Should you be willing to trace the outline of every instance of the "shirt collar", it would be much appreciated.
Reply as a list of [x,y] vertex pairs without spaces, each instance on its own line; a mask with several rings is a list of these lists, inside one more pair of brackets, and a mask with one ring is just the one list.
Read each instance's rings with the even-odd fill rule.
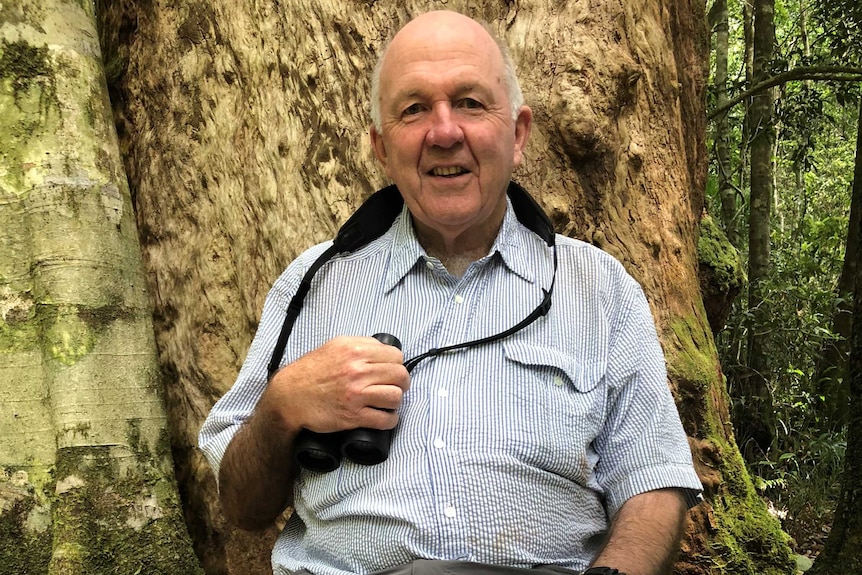
[[[517,220],[510,200],[507,195],[507,207],[501,227],[489,253],[482,261],[486,261],[499,253],[506,268],[531,283],[535,282],[536,271],[529,266],[525,251],[534,247],[535,243],[529,236],[533,234]],[[391,233],[391,256],[384,283],[384,290],[388,292],[408,273],[420,262],[424,262],[428,256],[416,237],[410,214],[405,204],[393,225]]]

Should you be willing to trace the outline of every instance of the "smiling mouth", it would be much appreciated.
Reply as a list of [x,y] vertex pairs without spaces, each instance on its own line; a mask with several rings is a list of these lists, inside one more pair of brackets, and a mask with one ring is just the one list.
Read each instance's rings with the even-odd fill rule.
[[453,177],[468,173],[468,170],[460,167],[454,166],[448,167],[439,167],[432,169],[430,173],[435,176],[448,177]]

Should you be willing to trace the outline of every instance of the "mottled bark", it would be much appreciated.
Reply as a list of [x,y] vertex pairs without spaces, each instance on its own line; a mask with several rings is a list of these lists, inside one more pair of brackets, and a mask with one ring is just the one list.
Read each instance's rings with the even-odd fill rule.
[[[149,279],[156,306],[156,327],[162,370],[167,375],[174,451],[180,465],[188,516],[208,573],[267,573],[270,537],[242,535],[225,526],[219,514],[213,478],[195,448],[197,430],[211,404],[231,385],[248,346],[267,287],[299,251],[330,236],[365,196],[386,182],[371,153],[367,134],[369,78],[378,48],[408,16],[431,7],[457,9],[488,21],[509,43],[536,121],[525,161],[515,177],[538,197],[561,232],[590,241],[619,258],[644,287],[652,305],[669,363],[670,383],[679,402],[709,501],[695,511],[677,572],[708,573],[717,555],[734,556],[735,573],[784,573],[788,556],[785,542],[752,490],[728,425],[727,398],[698,287],[696,243],[706,177],[704,93],[706,52],[703,3],[696,2],[482,2],[278,2],[210,0],[137,3],[121,20],[106,11],[106,32],[134,27],[125,74],[117,76],[118,113]],[[737,515],[741,509],[754,527],[748,530]]]
[[137,230],[107,96],[92,4],[54,0],[25,0],[0,6],[0,446],[0,569],[5,573],[93,574],[196,573],[199,569],[183,520],[168,441],[167,425],[153,333],[152,312],[146,292]]

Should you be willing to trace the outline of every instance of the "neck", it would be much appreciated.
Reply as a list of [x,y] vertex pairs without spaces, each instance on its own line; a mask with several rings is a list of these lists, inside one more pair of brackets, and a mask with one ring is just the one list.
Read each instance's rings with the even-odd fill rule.
[[439,259],[448,272],[453,276],[460,278],[462,277],[471,263],[478,260],[487,255],[487,251],[483,252],[469,253],[452,255],[446,254],[438,254],[428,250],[428,254]]
[[450,236],[422,225],[414,219],[414,228],[418,241],[429,255],[440,260],[451,275],[461,277],[472,262],[476,261],[487,255],[494,243],[502,223],[502,219],[494,224],[479,230],[469,230],[457,235]]

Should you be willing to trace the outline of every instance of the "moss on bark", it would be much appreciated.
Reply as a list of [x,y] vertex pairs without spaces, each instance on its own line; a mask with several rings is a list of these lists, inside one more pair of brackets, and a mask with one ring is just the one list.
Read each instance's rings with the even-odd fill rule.
[[187,533],[173,471],[149,308],[129,196],[121,166],[96,38],[93,4],[85,1],[25,0],[12,5],[0,4],[0,18],[9,34],[0,39],[0,165],[0,253],[0,404],[10,409],[0,419],[0,526],[0,572],[4,575],[196,574],[201,572]]
[[39,574],[46,573],[51,553],[50,509],[44,496],[30,480],[29,474],[25,470],[4,469],[0,471],[0,574]]
[[722,464],[720,469],[724,482],[712,503],[718,528],[712,543],[715,554],[714,559],[718,573],[730,575],[785,575],[794,573],[796,562],[789,545],[789,538],[782,530],[779,521],[769,514],[763,500],[756,494],[750,477],[738,449],[733,445],[718,437],[712,437],[719,450],[719,457]]
[[[729,424],[728,401],[712,337],[701,319],[705,313],[680,318],[670,323],[668,337],[673,337],[673,345],[666,345],[668,373],[677,390],[677,398],[681,405],[681,415],[689,433],[695,436],[695,456],[705,487],[708,505],[712,507],[709,542],[704,542],[707,548],[694,549],[684,560],[693,566],[692,572],[706,572],[730,575],[786,575],[794,572],[795,560],[789,545],[789,538],[782,530],[779,521],[768,513],[766,506],[757,494],[735,441]],[[686,404],[692,401],[706,403],[705,407],[696,410],[686,409]],[[693,418],[695,412],[703,417]]]
[[723,329],[733,303],[747,282],[742,259],[737,249],[731,244],[726,235],[713,218],[705,214],[701,219],[698,240],[698,273],[702,297],[712,332],[717,333]]
[[714,281],[724,291],[738,290],[746,283],[746,277],[742,260],[739,252],[730,242],[715,220],[710,215],[703,215],[700,224],[700,233],[698,239],[698,255],[699,263],[714,270]]
[[[174,482],[160,470],[146,463],[149,458],[133,452],[121,453],[113,447],[81,447],[63,449],[58,452],[56,497],[53,516],[54,540],[49,575],[94,574],[140,575],[197,574],[203,573],[190,549]],[[130,433],[134,434],[135,425],[130,423]]]

